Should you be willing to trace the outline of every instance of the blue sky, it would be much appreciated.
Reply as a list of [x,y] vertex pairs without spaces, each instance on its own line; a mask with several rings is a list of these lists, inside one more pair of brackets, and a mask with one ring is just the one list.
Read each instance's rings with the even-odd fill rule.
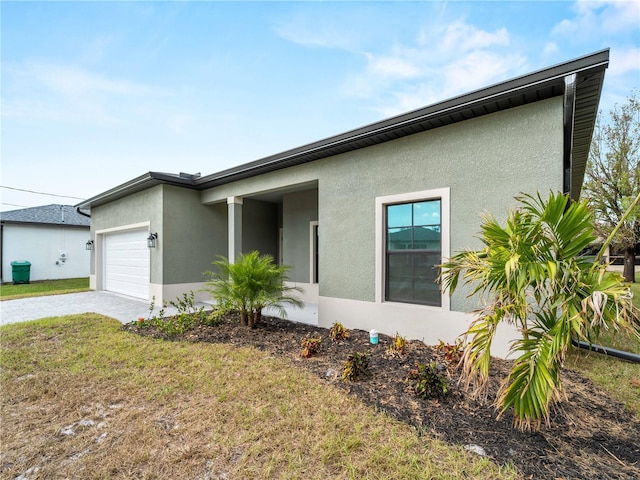
[[[1,2],[1,186],[87,199],[148,171],[181,172],[208,174],[292,148],[608,47],[612,51],[600,108],[606,111],[640,87],[640,1],[519,2],[103,2]],[[77,204],[75,199],[46,196],[0,188],[2,210],[56,203]]]

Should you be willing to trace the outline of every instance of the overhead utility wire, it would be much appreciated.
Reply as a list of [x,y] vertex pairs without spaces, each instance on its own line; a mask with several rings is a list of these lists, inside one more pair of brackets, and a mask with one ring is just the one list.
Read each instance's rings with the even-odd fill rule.
[[1,202],[0,204],[3,205],[9,206],[20,207],[28,208],[27,206],[23,205],[21,205],[10,203]]
[[29,190],[6,186],[0,185],[0,188],[4,188],[12,190],[25,192],[29,193],[49,196],[65,198],[70,198],[80,200],[85,200],[84,198],[69,196],[53,194]]

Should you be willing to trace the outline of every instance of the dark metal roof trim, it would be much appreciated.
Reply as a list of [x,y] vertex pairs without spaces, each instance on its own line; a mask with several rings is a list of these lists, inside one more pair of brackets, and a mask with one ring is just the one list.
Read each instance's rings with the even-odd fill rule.
[[572,188],[571,176],[573,152],[573,147],[574,141],[572,133],[574,131],[575,113],[576,81],[576,73],[565,76],[564,110],[563,113],[564,144],[563,149],[563,193],[567,194],[571,194]]
[[203,190],[242,179],[344,153],[465,120],[565,94],[565,77],[572,75],[578,76],[575,99],[574,125],[584,127],[567,133],[572,136],[573,152],[571,159],[571,192],[574,199],[579,195],[604,76],[609,60],[609,48],[601,51],[531,73],[419,109],[251,162],[206,176],[150,172],[79,204],[80,208],[86,209],[159,184],[168,184]]
[[161,184],[166,184],[195,189],[194,179],[199,178],[199,174],[194,175],[182,174],[175,174],[159,172],[148,172],[125,183],[115,187],[76,205],[79,208],[83,210],[90,210],[91,206],[97,206],[149,188]]
[[[202,189],[208,188],[290,166],[307,162],[357,149],[359,141],[367,139],[371,145],[387,141],[384,134],[390,134],[397,138],[468,119],[564,94],[565,89],[564,80],[566,75],[602,71],[608,66],[610,50],[607,49],[561,64],[547,68],[438,103],[331,137],[200,178],[196,183]],[[455,115],[461,115],[463,119],[456,119]],[[433,125],[436,121],[441,125]],[[342,146],[347,150],[338,149]]]

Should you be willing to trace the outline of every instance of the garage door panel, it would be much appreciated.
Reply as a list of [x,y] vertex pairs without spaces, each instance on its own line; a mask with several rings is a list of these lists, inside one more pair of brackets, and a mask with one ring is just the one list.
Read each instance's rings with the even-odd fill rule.
[[118,269],[122,268],[125,269],[137,269],[148,270],[148,262],[139,258],[133,258],[121,257],[116,261],[111,260],[107,264],[112,266],[113,268]]
[[143,268],[137,268],[120,266],[116,266],[111,269],[110,274],[111,278],[133,277],[138,278],[142,277],[146,277],[147,269]]
[[144,230],[131,231],[114,233],[105,235],[104,244],[104,286],[105,290],[145,299],[149,297],[150,265],[149,250],[146,243],[148,232]]

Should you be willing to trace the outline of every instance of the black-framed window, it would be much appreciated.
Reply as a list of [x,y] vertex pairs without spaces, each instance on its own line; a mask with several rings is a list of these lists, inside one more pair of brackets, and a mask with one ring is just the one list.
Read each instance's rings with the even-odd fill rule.
[[441,233],[441,199],[430,199],[413,202],[385,205],[386,237],[385,258],[386,256],[385,300],[390,301],[438,306],[442,305],[440,288],[436,281],[438,274],[437,265],[441,263],[442,250]]

